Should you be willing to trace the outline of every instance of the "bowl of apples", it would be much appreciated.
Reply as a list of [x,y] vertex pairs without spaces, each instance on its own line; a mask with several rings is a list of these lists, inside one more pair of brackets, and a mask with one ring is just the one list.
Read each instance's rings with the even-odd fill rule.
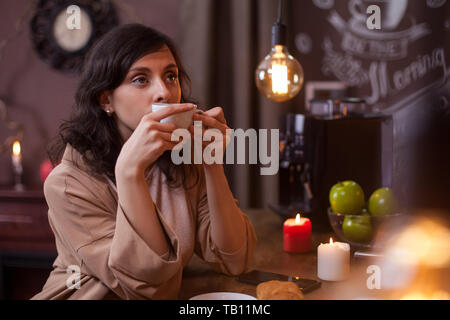
[[366,204],[363,188],[354,181],[344,181],[336,183],[331,189],[329,195],[330,206],[328,210],[328,216],[332,229],[340,240],[348,243],[353,247],[357,249],[373,249],[382,243],[378,240],[384,225],[395,223],[402,215],[397,212],[397,201],[393,191],[389,188],[382,188],[378,189],[372,193]]

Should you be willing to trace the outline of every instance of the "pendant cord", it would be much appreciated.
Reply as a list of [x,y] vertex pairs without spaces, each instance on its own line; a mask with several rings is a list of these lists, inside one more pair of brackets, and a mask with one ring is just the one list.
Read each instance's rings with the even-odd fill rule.
[[282,14],[283,4],[283,0],[278,0],[278,14],[277,23],[280,24],[282,23]]
[[282,22],[282,20],[284,0],[278,0],[278,16],[277,21],[273,24],[272,29],[272,47],[276,45],[281,45],[286,46],[287,42],[287,27]]

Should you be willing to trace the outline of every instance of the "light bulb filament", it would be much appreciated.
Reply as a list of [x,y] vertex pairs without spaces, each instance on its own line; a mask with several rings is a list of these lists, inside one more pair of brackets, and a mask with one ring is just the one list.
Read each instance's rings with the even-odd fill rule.
[[288,73],[287,66],[284,64],[274,63],[272,66],[272,90],[274,94],[287,94],[288,92]]

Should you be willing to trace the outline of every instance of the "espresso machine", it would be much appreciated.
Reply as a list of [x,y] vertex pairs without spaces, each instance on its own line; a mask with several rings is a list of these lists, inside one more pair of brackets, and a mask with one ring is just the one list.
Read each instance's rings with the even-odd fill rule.
[[310,218],[314,229],[318,231],[331,231],[327,213],[329,205],[329,192],[332,186],[340,181],[351,180],[355,181],[363,188],[366,198],[374,191],[381,187],[391,187],[392,183],[393,157],[393,122],[391,116],[372,112],[363,100],[355,98],[345,98],[341,99],[318,99],[310,101],[310,107],[306,114],[286,114],[280,141],[279,203],[275,205],[271,203],[270,208],[283,217],[294,217],[297,213]]

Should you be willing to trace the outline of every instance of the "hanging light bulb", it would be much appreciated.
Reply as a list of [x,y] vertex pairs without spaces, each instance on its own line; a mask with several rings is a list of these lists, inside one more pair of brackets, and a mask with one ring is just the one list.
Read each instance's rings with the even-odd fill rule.
[[272,50],[261,62],[257,68],[255,75],[256,85],[260,92],[269,99],[278,102],[284,102],[293,98],[299,93],[303,86],[304,78],[304,73],[301,65],[288,51],[286,45],[286,26],[281,23],[282,0],[279,0],[278,13],[278,19],[272,28]]
[[275,45],[272,49],[271,53],[265,57],[263,61],[259,65],[256,71],[256,84],[260,92],[269,99],[278,102],[284,102],[293,98],[299,93],[303,86],[304,78],[303,68],[297,60],[288,52],[286,47],[282,45]]

